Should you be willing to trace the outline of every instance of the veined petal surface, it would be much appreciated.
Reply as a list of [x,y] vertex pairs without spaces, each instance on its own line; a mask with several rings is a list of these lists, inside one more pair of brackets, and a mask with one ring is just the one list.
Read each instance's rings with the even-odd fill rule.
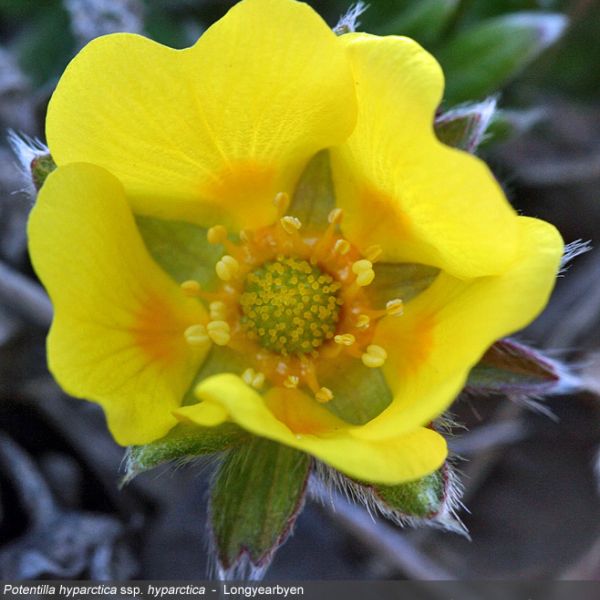
[[443,272],[424,293],[407,304],[404,315],[399,318],[387,317],[380,323],[374,341],[389,350],[384,373],[395,397],[389,407],[362,428],[360,434],[374,439],[407,431],[434,418],[446,409],[463,387],[470,370],[493,342],[523,327],[533,320],[545,305],[553,287],[563,250],[563,242],[555,228],[547,222],[521,216],[517,220],[519,237],[518,256],[503,275],[482,277],[465,282]]
[[353,128],[356,116],[354,87],[350,67],[341,42],[313,10],[304,4],[285,0],[243,0],[205,32],[193,48],[174,50],[133,34],[116,34],[98,38],[86,46],[67,67],[51,100],[47,120],[47,141],[57,165],[78,161],[101,165],[116,175],[125,187],[127,197],[136,213],[212,225],[219,219],[237,228],[264,225],[276,216],[272,201],[278,191],[291,193],[304,165],[319,150],[342,142]]
[[435,111],[442,98],[443,74],[436,60],[411,39],[393,36],[383,38],[364,34],[342,35],[354,70],[359,111],[357,125],[347,143],[331,150],[333,175],[337,196],[337,205],[345,210],[344,233],[361,249],[377,243],[384,249],[383,260],[389,261],[426,264],[440,268],[457,277],[466,278],[499,273],[513,261],[517,247],[516,216],[487,166],[477,158],[444,145],[434,136],[433,125]]
[[150,258],[137,230],[121,184],[102,168],[86,164],[72,164],[58,169],[49,176],[32,211],[29,223],[30,253],[35,269],[51,297],[55,313],[48,339],[48,358],[50,369],[63,388],[70,394],[98,402],[105,410],[109,426],[116,440],[123,445],[147,443],[165,434],[176,422],[170,412],[179,405],[206,351],[187,345],[183,333],[188,326],[206,320],[205,310],[197,301],[186,298],[178,287]]
[[446,442],[437,432],[426,428],[417,428],[404,435],[392,435],[378,439],[357,436],[361,428],[349,426],[300,391],[281,388],[271,388],[264,397],[244,383],[239,377],[229,374],[211,376],[196,387],[196,394],[201,403],[180,408],[174,412],[179,419],[202,425],[211,426],[217,424],[214,417],[220,413],[213,406],[221,407],[223,420],[229,419],[252,433],[304,451],[347,474],[360,480],[391,484],[417,479],[433,471],[443,463],[447,454]]

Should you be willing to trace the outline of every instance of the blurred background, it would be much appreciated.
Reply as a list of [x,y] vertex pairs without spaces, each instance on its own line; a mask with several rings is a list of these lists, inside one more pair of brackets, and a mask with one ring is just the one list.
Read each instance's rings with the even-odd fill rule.
[[[234,2],[211,0],[0,0],[0,578],[200,579],[206,576],[206,493],[210,467],[193,466],[145,474],[119,490],[121,450],[112,442],[98,407],[65,397],[45,369],[44,339],[52,312],[27,257],[25,226],[32,200],[25,192],[21,173],[5,137],[9,129],[44,139],[43,121],[48,100],[68,60],[91,38],[115,31],[133,31],[178,48],[192,44]],[[276,557],[267,579],[376,579],[527,578],[600,579],[600,497],[595,473],[600,437],[600,339],[600,247],[578,257],[560,280],[548,310],[518,338],[577,365],[590,391],[528,403],[504,397],[461,397],[451,409],[465,429],[458,428],[453,443],[465,489],[460,515],[472,538],[428,528],[403,531],[341,501],[337,509],[309,500],[293,535]],[[448,84],[440,115],[465,103],[479,103],[485,133],[477,152],[489,162],[517,211],[555,223],[567,242],[582,239],[600,246],[600,1],[588,0],[371,0],[359,30],[415,37],[442,62]],[[334,27],[350,5],[345,0],[313,0],[309,3]]]

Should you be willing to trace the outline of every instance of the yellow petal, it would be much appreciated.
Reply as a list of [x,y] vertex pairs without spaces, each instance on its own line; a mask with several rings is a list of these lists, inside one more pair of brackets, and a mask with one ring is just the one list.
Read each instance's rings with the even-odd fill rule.
[[514,213],[487,167],[477,158],[442,144],[436,139],[433,130],[434,113],[442,97],[443,75],[435,59],[410,39],[392,36],[381,38],[364,34],[343,36],[354,69],[359,109],[357,126],[346,144],[331,151],[332,166],[339,207],[345,209],[345,219],[342,226],[348,238],[363,250],[374,243],[382,246],[384,261],[421,263],[436,266],[458,277],[473,277],[501,272],[514,259],[517,239]]
[[170,411],[178,406],[207,350],[194,348],[186,344],[183,333],[189,325],[206,320],[204,308],[196,301],[186,298],[178,287],[150,258],[137,231],[121,185],[113,176],[100,168],[85,164],[74,164],[60,168],[49,176],[32,211],[29,223],[30,253],[35,269],[50,295],[55,313],[48,340],[48,360],[52,373],[67,393],[101,403],[106,413],[109,426],[116,440],[122,445],[147,443],[165,434],[175,423]]
[[179,419],[205,426],[214,424],[212,409],[207,409],[207,405],[217,405],[226,409],[230,420],[256,435],[264,437],[308,453],[350,476],[361,480],[390,484],[395,484],[419,478],[437,469],[445,459],[447,452],[445,440],[431,429],[419,428],[405,435],[376,440],[357,437],[358,427],[350,427],[299,391],[273,387],[264,398],[235,375],[224,374],[209,377],[197,386],[196,395],[203,402],[178,409],[175,414]]
[[47,138],[54,160],[60,165],[75,161],[91,162],[107,168],[121,180],[136,213],[213,225],[218,218],[235,226],[254,227],[276,218],[272,198],[280,191],[291,193],[304,165],[318,150],[342,142],[352,130],[356,115],[354,90],[350,68],[342,44],[315,12],[305,4],[284,0],[244,0],[204,33],[193,47],[179,52],[136,35],[118,34],[98,38],[86,46],[68,66],[51,100],[47,120]]
[[424,292],[406,306],[405,314],[399,318],[387,317],[380,323],[374,341],[388,350],[388,359],[383,369],[394,396],[391,405],[363,428],[360,434],[375,438],[409,430],[434,418],[447,408],[463,387],[470,370],[494,341],[522,328],[534,319],[545,305],[552,290],[563,249],[562,239],[554,227],[540,220],[522,217],[517,219],[519,236],[518,257],[503,275],[479,278],[466,282],[443,274]]

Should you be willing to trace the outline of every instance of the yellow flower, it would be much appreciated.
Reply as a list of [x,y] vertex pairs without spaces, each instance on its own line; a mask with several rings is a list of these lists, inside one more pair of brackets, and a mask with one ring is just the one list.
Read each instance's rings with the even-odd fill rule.
[[122,444],[146,444],[166,434],[179,420],[210,427],[230,420],[252,433],[300,449],[356,478],[390,484],[416,479],[440,467],[446,456],[446,442],[428,424],[446,409],[464,385],[467,374],[491,343],[531,322],[548,300],[562,251],[560,235],[546,222],[517,216],[483,162],[438,142],[432,130],[433,114],[442,97],[443,77],[437,62],[411,39],[354,34],[337,37],[307,5],[289,0],[243,0],[189,48],[178,52],[135,35],[114,34],[91,41],[69,65],[52,97],[47,117],[47,139],[58,169],[47,179],[31,216],[29,230],[32,261],[53,302],[56,314],[48,339],[49,366],[67,393],[101,403],[116,441]]

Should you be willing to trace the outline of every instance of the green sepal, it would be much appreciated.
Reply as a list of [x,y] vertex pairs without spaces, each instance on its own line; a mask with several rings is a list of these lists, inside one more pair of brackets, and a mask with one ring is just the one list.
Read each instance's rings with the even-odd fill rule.
[[480,103],[465,105],[441,114],[436,118],[434,126],[436,134],[439,140],[450,146],[474,153],[482,142],[494,117],[496,104],[495,99],[491,98]]
[[457,9],[460,0],[421,0],[417,2],[410,3],[402,11],[386,19],[384,24],[375,27],[378,33],[384,35],[402,35],[410,37],[425,45],[429,45],[436,41]]
[[372,514],[378,514],[401,526],[429,524],[461,534],[466,534],[466,530],[456,513],[460,506],[460,499],[463,488],[453,468],[451,460],[447,460],[439,469],[417,480],[394,485],[386,485],[352,479],[323,463],[317,462],[315,471],[316,477],[321,483],[321,487],[316,487],[315,491],[320,494],[323,501],[333,498],[333,494],[340,494],[364,506]]
[[449,104],[453,104],[483,97],[496,91],[523,69],[550,45],[557,41],[564,31],[567,21],[564,15],[553,13],[522,12],[505,15],[484,21],[459,34],[448,42],[436,55],[442,66],[446,77],[445,99]]
[[391,403],[393,396],[381,369],[374,369],[366,367],[362,362],[354,357],[341,355],[334,361],[327,364],[321,369],[317,363],[317,376],[320,384],[332,390],[334,398],[323,406],[348,423],[355,425],[362,425],[376,417]]
[[209,521],[219,567],[224,578],[243,577],[250,572],[259,571],[267,567],[275,551],[287,538],[302,507],[312,462],[310,457],[298,451],[262,438],[253,438],[250,443],[232,449],[227,452],[216,474],[211,492]]
[[489,348],[480,361],[470,372],[466,386],[467,391],[476,392],[540,396],[551,393],[560,393],[579,387],[580,383],[577,376],[558,361],[545,356],[539,351],[510,339],[505,339],[497,342]]
[[443,468],[418,480],[393,486],[372,485],[373,492],[377,499],[381,503],[389,510],[406,517],[413,517],[426,519],[432,518],[442,511],[447,497],[446,488],[447,478]]
[[327,227],[327,219],[331,210],[335,208],[335,194],[331,171],[329,152],[325,150],[318,153],[309,161],[300,178],[289,206],[287,214],[298,218],[302,223],[303,229],[307,231],[321,231]]
[[30,167],[32,180],[37,191],[39,191],[44,183],[49,174],[57,168],[57,166],[50,154],[43,154],[35,157],[31,162]]
[[205,427],[183,424],[176,425],[165,437],[145,445],[133,446],[129,448],[126,457],[124,482],[127,482],[139,474],[171,461],[183,461],[223,451],[248,441],[249,434],[234,424],[226,423],[215,427]]
[[391,263],[379,262],[374,265],[375,277],[372,283],[364,289],[369,300],[374,308],[384,308],[389,299],[400,298],[406,303],[414,298],[427,289],[433,282],[440,272],[439,268],[413,263]]
[[186,280],[197,280],[203,289],[212,289],[217,280],[215,269],[215,265],[223,254],[223,246],[219,244],[209,244],[207,240],[207,230],[194,224],[177,221],[170,221],[157,218],[142,216],[136,216],[136,220],[140,233],[151,256],[176,282],[180,283]]

